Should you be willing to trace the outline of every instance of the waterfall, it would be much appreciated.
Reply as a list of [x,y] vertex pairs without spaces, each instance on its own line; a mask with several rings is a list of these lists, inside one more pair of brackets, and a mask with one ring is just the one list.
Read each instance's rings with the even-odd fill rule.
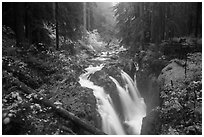
[[117,89],[117,90],[119,93],[120,99],[122,103],[123,113],[125,119],[123,122],[123,123],[127,128],[126,127],[126,132],[129,134],[140,134],[142,124],[142,120],[146,115],[146,106],[144,102],[143,98],[141,98],[140,94],[135,84],[128,74],[123,71],[122,72],[121,74],[123,79],[126,83],[125,88],[121,87],[117,80],[110,76],[109,76],[116,85]]
[[108,93],[104,91],[104,88],[96,85],[94,85],[94,83],[90,81],[89,76],[97,71],[101,70],[103,67],[102,65],[97,67],[92,67],[92,66],[85,69],[87,72],[83,74],[79,77],[79,82],[81,86],[89,88],[93,90],[93,93],[96,98],[97,102],[97,109],[102,119],[102,129],[105,133],[110,134],[116,134],[120,135],[129,134],[140,134],[142,124],[142,120],[146,115],[146,106],[143,99],[141,97],[136,85],[128,74],[123,71],[121,71],[121,77],[126,85],[123,88],[116,79],[110,76],[108,77],[115,83],[119,97],[119,99],[122,105],[122,109],[120,113],[121,115],[122,113],[123,120],[122,118],[118,116],[118,112],[115,110],[113,101],[109,94],[106,94]]

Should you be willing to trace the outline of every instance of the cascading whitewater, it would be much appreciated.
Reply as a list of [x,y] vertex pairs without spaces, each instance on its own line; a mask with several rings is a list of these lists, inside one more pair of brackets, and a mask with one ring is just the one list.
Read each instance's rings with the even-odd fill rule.
[[119,91],[119,96],[122,103],[123,113],[122,113],[125,119],[121,122],[127,127],[126,129],[126,133],[131,134],[140,134],[142,124],[142,120],[146,115],[146,106],[144,102],[143,98],[141,98],[140,94],[135,84],[129,75],[123,71],[122,70],[121,75],[122,77],[126,84],[125,83],[125,88],[122,87],[117,81],[117,80],[110,76],[109,76],[116,85],[117,89],[118,93]]
[[98,86],[89,80],[89,76],[97,71],[101,70],[104,67],[101,65],[102,66],[93,67],[89,67],[85,69],[87,72],[79,77],[80,79],[79,84],[80,82],[81,86],[93,89],[94,96],[96,97],[97,101],[97,109],[102,119],[102,129],[105,133],[110,134],[116,134],[120,135],[129,134],[140,134],[142,124],[142,120],[146,115],[146,106],[144,102],[143,98],[141,98],[140,94],[135,84],[128,74],[123,71],[121,71],[121,76],[126,86],[122,87],[116,79],[110,76],[109,77],[115,84],[116,86],[120,101],[122,105],[122,109],[119,115],[123,115],[123,119],[118,116],[118,112],[115,110],[114,103],[111,98],[109,94],[108,93],[104,91],[103,87]]

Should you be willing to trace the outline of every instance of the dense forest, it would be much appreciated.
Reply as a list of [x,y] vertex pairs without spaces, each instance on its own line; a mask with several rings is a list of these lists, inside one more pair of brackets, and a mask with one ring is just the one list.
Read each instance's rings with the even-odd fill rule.
[[184,135],[202,135],[202,2],[196,2],[72,2],[2,2],[2,9],[2,131],[4,135],[74,135],[107,134]]

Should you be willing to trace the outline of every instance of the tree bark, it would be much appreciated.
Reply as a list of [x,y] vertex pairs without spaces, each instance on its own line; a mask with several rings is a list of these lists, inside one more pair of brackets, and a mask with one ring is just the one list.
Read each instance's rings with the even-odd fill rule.
[[166,32],[166,18],[167,4],[165,3],[164,2],[162,8],[163,8],[162,12],[163,10],[162,23],[162,32],[163,30],[162,35],[162,40],[165,40]]
[[[193,15],[189,12],[188,15],[188,32],[189,34],[187,35],[191,35],[193,31]],[[193,11],[192,10],[192,5],[189,5],[188,3],[187,7],[188,5],[187,9],[188,7],[188,11]]]
[[87,24],[86,19],[86,2],[84,2],[83,5],[83,18],[84,28],[84,32],[86,29]]
[[33,41],[32,40],[32,14],[30,10],[30,6],[29,3],[26,3],[25,10],[25,30],[26,38],[28,39],[29,45],[31,45]]
[[98,135],[105,135],[105,133],[98,129],[88,124],[84,121],[80,119],[72,113],[59,106],[56,105],[52,102],[47,99],[36,91],[26,85],[25,84],[14,77],[10,75],[5,72],[3,72],[4,77],[12,83],[19,87],[25,94],[30,94],[34,95],[32,96],[35,100],[48,107],[50,107],[58,114],[62,117],[69,120],[73,121],[74,123],[78,125],[82,128],[93,134]]
[[87,11],[88,19],[88,23],[87,21],[88,27],[87,29],[90,31],[91,26],[90,25],[90,14],[91,16],[90,11],[90,7],[91,9],[90,4]]
[[155,42],[155,34],[154,27],[155,21],[154,17],[155,13],[154,3],[152,3],[151,7],[152,11],[151,18],[151,42]]
[[144,4],[142,1],[139,6],[140,10],[140,18],[142,22],[142,27],[142,31],[140,39],[141,44],[142,48],[141,46],[142,50],[144,50],[144,24],[143,23],[144,23],[143,19],[144,9]]
[[195,32],[195,37],[198,37],[199,24],[200,16],[202,12],[202,3],[198,2],[196,8],[196,19]]
[[55,14],[56,28],[56,50],[60,49],[59,48],[59,34],[58,21],[58,4],[56,1],[55,6]]
[[24,20],[24,16],[25,18],[24,13],[25,13],[24,10],[24,3],[20,2],[16,3],[14,7],[15,7],[15,15],[16,13],[15,18],[15,28],[16,38],[16,42],[17,46],[21,47],[24,45],[22,45],[25,39],[25,36],[24,23],[25,25]]

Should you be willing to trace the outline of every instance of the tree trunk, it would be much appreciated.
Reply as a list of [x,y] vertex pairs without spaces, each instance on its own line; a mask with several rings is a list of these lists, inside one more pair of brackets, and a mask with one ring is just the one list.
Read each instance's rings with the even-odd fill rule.
[[[140,40],[142,47],[141,47],[143,51],[144,49],[144,24],[142,23],[142,31],[141,35]],[[145,3],[141,2],[139,7],[140,9],[140,15],[141,21],[144,22],[143,19],[144,8],[144,4]]]
[[98,135],[104,135],[106,134],[95,127],[92,126],[88,124],[84,121],[80,119],[72,113],[66,110],[61,107],[56,105],[52,102],[47,99],[36,91],[26,85],[22,82],[10,75],[9,75],[5,72],[3,72],[3,74],[7,80],[8,80],[20,88],[26,94],[32,94],[33,99],[42,104],[48,107],[50,107],[58,114],[62,117],[69,120],[73,121],[74,123],[78,125],[82,128],[93,134]]
[[56,50],[60,49],[59,48],[59,34],[58,21],[58,4],[56,1],[55,6],[55,14],[56,28]]
[[88,23],[87,21],[88,27],[89,32],[90,30],[90,18],[91,14],[90,11],[90,4],[87,11],[88,19]]
[[15,4],[15,15],[16,13],[15,18],[15,28],[16,38],[16,42],[17,46],[21,47],[25,40],[25,36],[24,23],[24,16],[25,18],[24,13],[25,13],[24,10],[24,3],[20,2],[19,2]]
[[26,38],[28,39],[29,45],[31,45],[33,41],[32,40],[32,25],[31,27],[32,23],[31,25],[32,21],[32,17],[29,5],[29,3],[26,3],[26,7],[24,8],[26,8],[25,13],[25,26]]
[[84,32],[87,28],[85,27],[87,26],[86,17],[86,2],[84,2],[83,5],[83,20],[84,28]]
[[200,17],[202,10],[202,3],[198,2],[196,8],[196,22],[195,26],[196,24],[195,29],[195,37],[198,37],[199,23]]
[[[94,22],[94,21],[93,15],[94,17],[93,13],[94,14],[92,10],[93,10],[93,7],[91,7],[90,10],[90,29],[92,30]],[[91,6],[93,6],[92,4]]]
[[166,27],[165,29],[166,23],[166,12],[167,14],[166,10],[167,12],[167,7],[166,3],[163,3],[163,7],[162,5],[163,10],[163,14],[162,19],[163,17],[162,21],[162,25],[163,23],[162,28],[162,32],[163,30],[162,35],[162,40],[165,40],[166,32]]
[[[191,35],[193,31],[193,17],[192,13],[189,12],[188,19],[188,35]],[[190,4],[186,5],[188,6],[188,11],[192,11],[192,5],[188,5]]]
[[152,3],[151,7],[152,11],[151,18],[151,42],[155,42],[155,36],[154,25],[155,21],[154,17],[155,13],[154,3]]
[[[167,20],[170,16],[170,5],[171,7],[170,3],[167,3],[166,10],[166,17],[165,20],[166,18],[165,23],[166,25],[167,21]],[[171,38],[171,34],[170,34],[172,29],[168,27],[165,27],[166,33],[165,39],[166,38],[167,39]]]

